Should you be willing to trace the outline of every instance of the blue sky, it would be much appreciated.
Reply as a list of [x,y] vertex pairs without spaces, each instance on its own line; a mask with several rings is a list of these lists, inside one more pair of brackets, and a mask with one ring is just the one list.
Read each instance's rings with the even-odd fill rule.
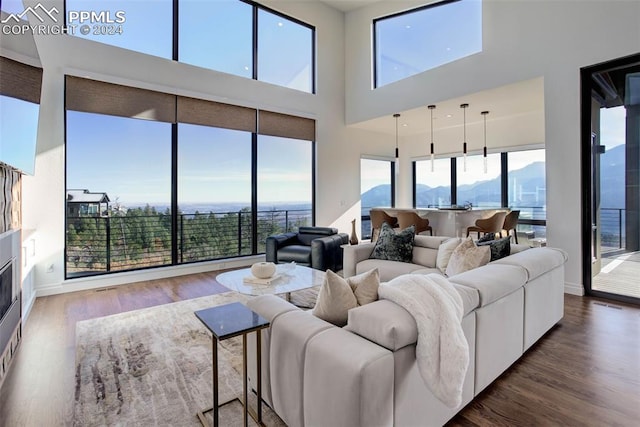
[[38,127],[39,105],[33,103],[10,97],[0,95],[0,136],[0,161],[4,162],[18,168],[26,173],[33,174],[34,168],[37,131]]
[[[113,201],[117,198],[122,204],[170,204],[171,138],[171,125],[167,123],[67,111],[67,188],[106,192]],[[251,133],[193,125],[180,124],[178,131],[179,150],[178,155],[179,203],[250,203],[251,192],[250,173]],[[311,202],[311,142],[264,136],[258,136],[258,183],[260,203],[295,202]]]

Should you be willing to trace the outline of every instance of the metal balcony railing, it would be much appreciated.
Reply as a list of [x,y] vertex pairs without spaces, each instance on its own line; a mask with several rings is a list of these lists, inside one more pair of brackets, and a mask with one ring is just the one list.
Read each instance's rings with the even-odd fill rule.
[[600,208],[600,222],[599,227],[600,231],[601,245],[605,251],[623,248],[626,243],[626,234],[625,230],[626,226],[626,221],[625,214],[626,209],[622,208]]
[[[66,244],[66,265],[68,277],[74,277],[172,264],[172,234],[170,214],[134,214],[129,215],[94,217],[67,217]],[[252,216],[249,209],[231,212],[179,214],[176,234],[177,256],[176,264],[241,256],[252,254]],[[280,210],[258,211],[257,216],[258,253],[264,253],[266,236],[283,232],[294,231],[301,226],[311,225],[311,209],[301,210]]]

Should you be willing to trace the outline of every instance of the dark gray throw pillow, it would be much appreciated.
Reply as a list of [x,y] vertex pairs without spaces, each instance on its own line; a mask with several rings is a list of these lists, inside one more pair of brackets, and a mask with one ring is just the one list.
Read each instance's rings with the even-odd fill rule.
[[494,240],[495,240],[495,233],[493,232],[489,232],[491,233],[486,233],[481,237],[477,240],[477,244],[485,242],[490,242]]
[[498,259],[503,258],[510,255],[510,237],[506,237],[500,239],[483,242],[478,241],[476,246],[484,246],[489,245],[491,252],[491,257],[490,261],[494,261]]
[[412,262],[412,255],[415,231],[415,226],[412,225],[401,231],[396,233],[393,228],[385,222],[381,226],[380,232],[373,251],[370,258],[373,259],[387,260],[405,262]]

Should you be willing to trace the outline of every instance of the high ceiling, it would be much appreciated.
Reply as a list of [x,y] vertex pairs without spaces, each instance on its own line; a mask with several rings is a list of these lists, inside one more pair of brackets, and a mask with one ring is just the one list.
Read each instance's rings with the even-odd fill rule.
[[322,0],[322,2],[334,8],[344,12],[348,12],[367,5],[375,3],[382,0]]
[[[512,118],[523,117],[531,113],[539,113],[544,111],[544,87],[542,78],[537,78],[484,91],[437,103],[434,113],[434,129],[442,130],[451,128],[462,127],[463,117],[463,112],[460,106],[463,102],[470,105],[466,110],[466,121],[467,125],[483,121],[481,111],[489,111],[487,122]],[[429,133],[429,111],[426,105],[405,111],[398,111],[401,115],[399,123],[402,127],[400,133],[405,136]],[[391,114],[352,125],[355,127],[375,132],[393,135],[395,131],[395,120]]]

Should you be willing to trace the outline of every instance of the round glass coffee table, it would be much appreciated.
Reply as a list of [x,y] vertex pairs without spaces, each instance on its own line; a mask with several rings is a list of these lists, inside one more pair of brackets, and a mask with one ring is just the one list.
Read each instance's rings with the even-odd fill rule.
[[325,278],[325,272],[304,266],[289,264],[278,264],[276,267],[276,278],[272,280],[270,284],[260,284],[248,283],[243,279],[253,277],[250,268],[235,270],[219,274],[215,279],[221,284],[231,290],[241,293],[255,296],[269,294],[285,294],[288,301],[290,300],[290,293],[296,291],[310,288],[322,285]]

